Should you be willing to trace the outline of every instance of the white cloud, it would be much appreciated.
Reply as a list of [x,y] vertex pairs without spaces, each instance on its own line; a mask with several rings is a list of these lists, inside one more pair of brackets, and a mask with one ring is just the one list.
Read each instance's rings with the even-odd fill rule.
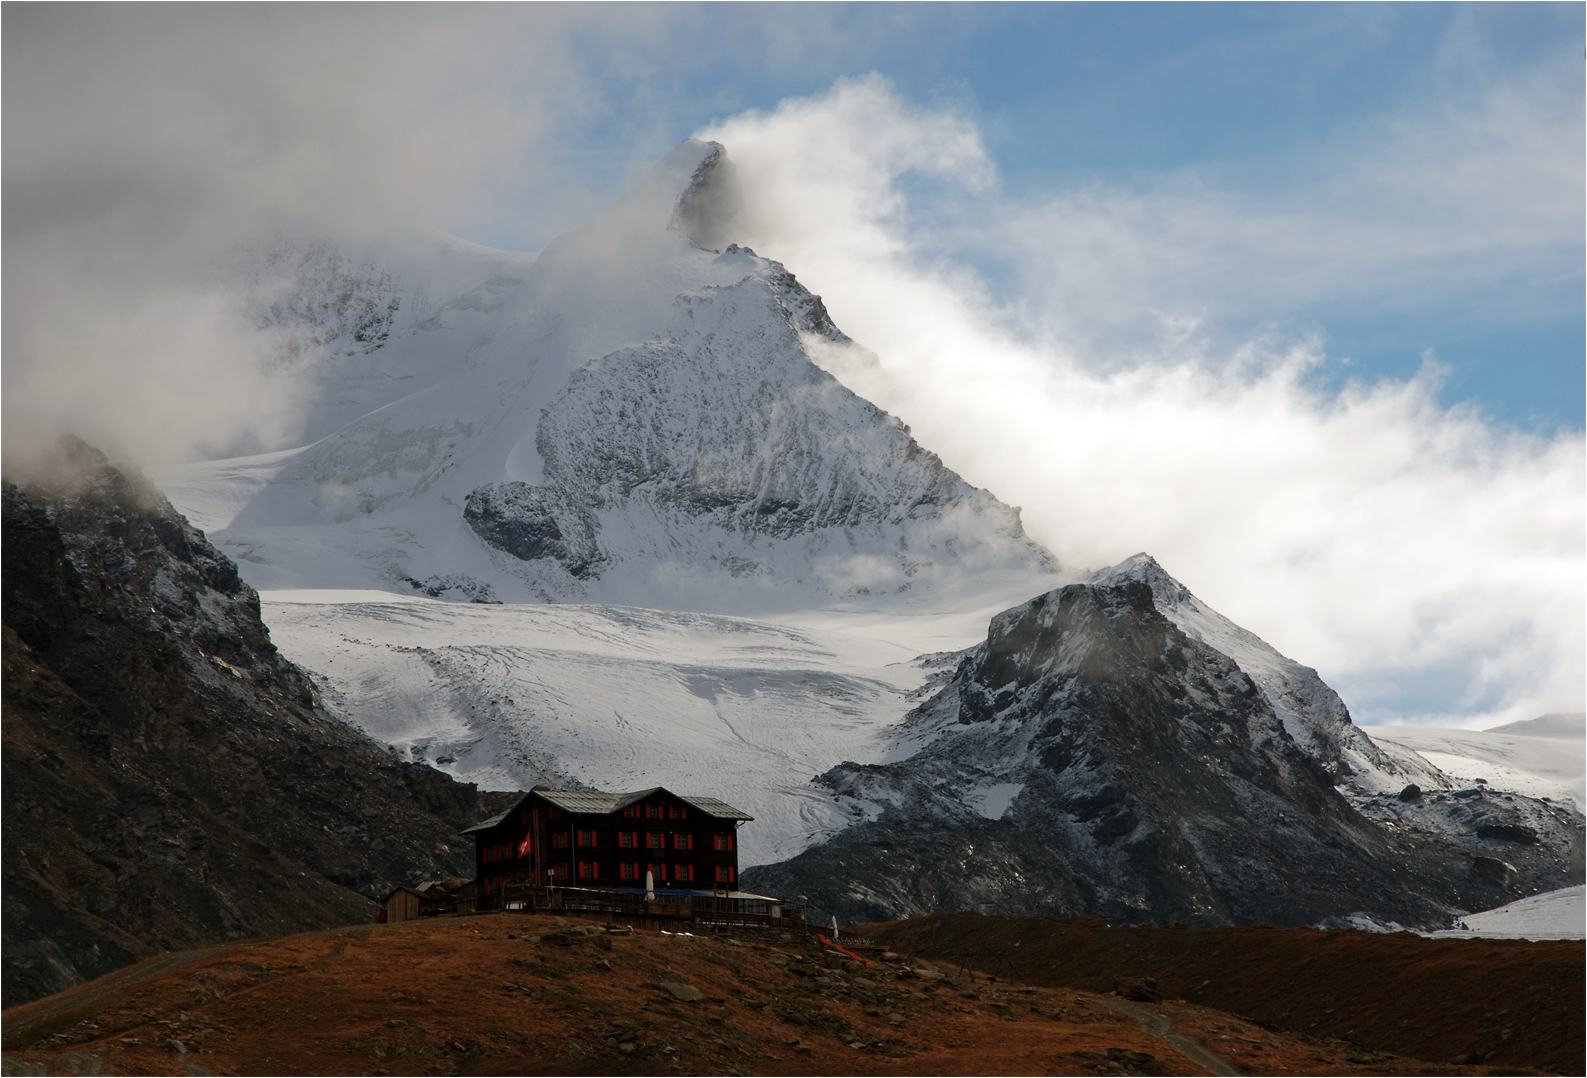
[[[881,79],[840,82],[829,94],[730,119],[702,133],[727,144],[752,203],[743,238],[824,295],[838,324],[877,354],[831,360],[849,385],[910,422],[917,436],[970,479],[1023,506],[1029,529],[1071,565],[1102,566],[1145,548],[1205,599],[1298,659],[1317,666],[1364,720],[1494,722],[1583,706],[1584,452],[1579,432],[1546,439],[1494,426],[1468,410],[1438,405],[1436,362],[1414,379],[1319,392],[1304,376],[1325,357],[1317,341],[1258,340],[1213,352],[1193,330],[1163,334],[1143,356],[1138,335],[1106,331],[1195,289],[1167,287],[1173,279],[1204,283],[1220,299],[1323,256],[1314,275],[1270,284],[1251,304],[1356,287],[1442,287],[1435,266],[1444,255],[1555,245],[1562,207],[1506,213],[1494,190],[1512,182],[1557,194],[1555,155],[1495,173],[1486,134],[1464,158],[1452,139],[1434,140],[1446,157],[1422,170],[1430,212],[1397,216],[1389,199],[1364,213],[1348,196],[1348,177],[1415,174],[1406,140],[1365,141],[1328,182],[1333,204],[1245,210],[1230,192],[1131,194],[1103,190],[1028,207],[964,195],[983,241],[1039,248],[1053,273],[1027,276],[1017,303],[997,307],[970,271],[927,253],[941,240],[911,219],[900,181],[911,168],[987,190],[992,166],[963,118],[907,107]],[[1111,306],[1084,334],[1055,332],[1049,312],[1086,304]],[[1361,182],[1368,203],[1384,183]],[[1491,133],[1491,115],[1472,122]]]

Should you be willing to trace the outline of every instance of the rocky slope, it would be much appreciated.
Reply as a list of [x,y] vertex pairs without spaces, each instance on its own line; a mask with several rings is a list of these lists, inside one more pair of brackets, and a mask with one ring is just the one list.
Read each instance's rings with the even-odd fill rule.
[[1570,882],[1570,849],[1583,818],[1573,808],[1479,789],[1455,791],[1425,762],[1407,774],[1351,725],[1342,704],[1316,676],[1250,636],[1239,662],[1207,641],[1225,630],[1205,613],[1198,629],[1187,614],[1206,609],[1147,558],[1043,595],[994,617],[986,641],[965,655],[940,690],[911,714],[893,763],[837,766],[818,779],[864,821],[790,861],[745,872],[746,887],[793,895],[858,921],[955,908],[1010,914],[1097,914],[1114,923],[1154,922],[1307,924],[1357,915],[1405,924],[1444,925],[1454,912],[1486,908]]
[[277,654],[259,617],[258,597],[235,569],[144,480],[111,467],[97,451],[71,440],[44,476],[4,487],[4,995],[6,1006],[68,987],[155,952],[203,942],[369,920],[377,898],[396,882],[469,871],[473,852],[455,831],[493,810],[495,800],[428,768],[397,762],[323,711],[311,682]]

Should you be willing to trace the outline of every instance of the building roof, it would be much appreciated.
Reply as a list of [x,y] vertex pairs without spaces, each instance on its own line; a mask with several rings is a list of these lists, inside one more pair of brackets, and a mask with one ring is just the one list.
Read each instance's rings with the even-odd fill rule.
[[388,894],[383,904],[387,904],[400,893],[407,892],[426,902],[437,902],[446,896],[440,893],[429,893],[414,887],[403,885],[395,888]]
[[468,828],[464,829],[460,834],[467,834],[479,831],[484,831],[499,825],[510,815],[513,809],[509,809]]
[[678,795],[683,800],[706,814],[720,818],[748,821],[753,821],[753,817],[734,807],[716,798],[704,797],[696,797]]
[[531,797],[537,796],[569,813],[582,814],[609,815],[659,792],[671,794],[707,815],[722,819],[753,821],[752,816],[716,798],[676,795],[660,786],[627,793],[610,793],[598,791],[560,791],[541,789],[533,790],[511,808],[462,831],[466,834],[492,829],[502,823]]

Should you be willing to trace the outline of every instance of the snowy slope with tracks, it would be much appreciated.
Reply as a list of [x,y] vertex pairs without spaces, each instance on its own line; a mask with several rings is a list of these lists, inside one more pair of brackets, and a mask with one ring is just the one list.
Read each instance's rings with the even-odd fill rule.
[[828,625],[788,626],[720,616],[612,606],[459,604],[428,599],[284,592],[264,594],[264,612],[278,647],[312,673],[329,706],[406,759],[422,760],[488,788],[527,788],[535,783],[625,791],[659,785],[722,798],[757,817],[742,836],[745,865],[789,857],[851,822],[828,792],[809,786],[809,779],[843,760],[872,761],[891,748],[893,729],[927,675],[915,656],[931,644],[956,639],[976,619],[954,616],[883,626],[872,618],[850,633]]

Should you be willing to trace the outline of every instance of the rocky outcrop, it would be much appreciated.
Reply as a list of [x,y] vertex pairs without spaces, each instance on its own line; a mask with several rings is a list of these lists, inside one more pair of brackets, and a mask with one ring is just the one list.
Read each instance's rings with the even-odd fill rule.
[[[924,747],[894,764],[837,766],[816,780],[865,820],[788,862],[745,871],[747,888],[798,897],[853,920],[883,920],[939,909],[975,909],[989,914],[1098,915],[1114,923],[1154,922],[1311,924],[1356,915],[1408,925],[1445,925],[1455,911],[1490,908],[1531,892],[1567,885],[1571,839],[1582,819],[1567,807],[1479,791],[1432,794],[1421,807],[1388,794],[1356,794],[1380,819],[1369,819],[1340,792],[1339,755],[1319,759],[1290,730],[1262,687],[1231,658],[1165,616],[1148,581],[1119,574],[1049,592],[993,618],[986,642],[964,656],[950,682],[906,719],[906,736]],[[1304,725],[1314,720],[1304,709],[1289,718]],[[1503,857],[1504,873],[1487,864]]]
[[[1053,567],[1051,556],[1024,535],[1017,511],[967,483],[914,440],[902,423],[855,395],[809,359],[804,341],[813,336],[834,345],[850,343],[829,318],[824,305],[781,266],[732,245],[720,259],[741,263],[747,275],[736,284],[680,294],[670,326],[659,339],[611,353],[576,370],[541,414],[535,438],[545,483],[495,482],[469,492],[463,515],[480,540],[523,561],[554,563],[579,580],[599,577],[611,564],[681,564],[786,583],[813,583],[839,595],[902,590],[935,576],[1000,565],[1039,572]],[[865,580],[846,574],[821,580],[823,559],[864,553]]]
[[472,847],[456,831],[494,810],[497,799],[429,768],[399,762],[322,710],[313,683],[277,653],[260,618],[258,597],[223,556],[145,481],[110,466],[102,455],[76,440],[67,443],[47,476],[4,486],[4,1004],[8,1006],[60,990],[158,951],[212,941],[373,920],[376,900],[396,884],[472,871]]

